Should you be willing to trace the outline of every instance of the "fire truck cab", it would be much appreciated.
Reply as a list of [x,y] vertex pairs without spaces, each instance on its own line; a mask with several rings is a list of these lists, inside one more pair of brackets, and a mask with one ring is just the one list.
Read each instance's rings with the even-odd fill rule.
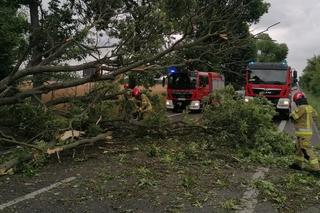
[[274,106],[281,116],[288,118],[289,114],[291,110],[291,89],[293,81],[293,73],[291,68],[286,62],[276,63],[262,63],[252,62],[247,66],[246,73],[245,98],[246,103],[255,97],[263,96],[268,99]]
[[168,79],[167,93],[166,108],[171,110],[175,110],[187,108],[194,111],[199,110],[203,107],[203,98],[207,96],[214,90],[224,88],[224,76],[216,72],[210,72],[192,71],[187,69],[181,68],[171,67],[168,71],[167,79]]

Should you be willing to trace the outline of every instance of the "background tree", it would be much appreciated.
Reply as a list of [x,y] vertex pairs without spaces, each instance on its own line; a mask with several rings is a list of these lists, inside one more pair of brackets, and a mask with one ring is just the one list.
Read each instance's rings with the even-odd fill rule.
[[308,90],[309,91],[313,94],[319,96],[320,96],[320,56],[314,56],[310,59],[308,59],[307,65],[305,69],[303,70],[303,74],[300,79],[300,83],[304,89]]
[[284,61],[287,57],[288,52],[288,48],[286,44],[283,43],[279,44],[272,40],[270,36],[269,35],[264,33],[257,36],[256,46],[258,53],[257,57],[257,61],[262,62],[279,62]]
[[27,25],[26,16],[22,12],[18,12],[19,6],[16,1],[5,0],[0,2],[0,46],[0,80],[7,76],[11,72],[16,61],[19,55],[19,51],[25,46],[25,42],[24,35],[26,32]]
[[[225,75],[227,83],[232,83],[236,86],[241,85],[243,78],[243,74],[242,73],[247,62],[256,56],[255,43],[249,31],[249,24],[256,23],[263,14],[267,12],[270,5],[269,4],[259,0],[247,1],[240,0],[228,1],[215,1],[201,0],[193,2],[198,5],[198,8],[203,8],[203,15],[195,18],[192,21],[194,32],[194,37],[199,38],[213,30],[217,32],[215,35],[205,40],[200,44],[194,48],[185,50],[180,54],[180,58],[176,58],[178,62],[181,58],[192,59],[199,59],[191,64],[192,66],[198,69],[209,71],[215,70],[219,71]],[[183,6],[181,10],[185,10]]]

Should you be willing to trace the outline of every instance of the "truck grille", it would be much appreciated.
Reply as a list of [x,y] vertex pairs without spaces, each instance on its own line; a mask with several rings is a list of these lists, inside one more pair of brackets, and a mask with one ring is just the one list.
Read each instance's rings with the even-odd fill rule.
[[192,93],[186,92],[173,92],[172,96],[173,96],[174,99],[191,99],[192,95]]
[[253,90],[254,94],[259,95],[272,95],[270,96],[280,95],[281,91],[281,89],[270,89],[260,88],[256,88],[254,89]]
[[278,103],[279,99],[277,98],[268,98],[268,99],[272,104],[272,105],[276,106]]

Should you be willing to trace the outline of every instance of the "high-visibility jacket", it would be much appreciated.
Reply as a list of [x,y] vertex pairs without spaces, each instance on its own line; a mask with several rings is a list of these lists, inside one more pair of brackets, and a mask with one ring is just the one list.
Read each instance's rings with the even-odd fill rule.
[[141,94],[141,100],[137,100],[136,102],[137,108],[138,111],[142,113],[151,112],[153,110],[152,105],[149,99],[145,94]]
[[312,106],[308,105],[300,105],[302,106],[298,106],[290,115],[294,120],[294,121],[296,132],[295,131],[296,136],[302,137],[307,136],[312,136],[312,131],[313,119],[316,119],[317,115],[317,113],[315,109]]

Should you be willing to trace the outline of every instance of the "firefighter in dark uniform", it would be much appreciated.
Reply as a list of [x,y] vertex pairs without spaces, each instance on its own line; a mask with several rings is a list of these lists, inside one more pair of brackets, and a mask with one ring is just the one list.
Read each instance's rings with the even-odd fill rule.
[[305,96],[302,92],[296,92],[293,97],[293,101],[296,103],[297,107],[289,116],[294,120],[295,130],[295,134],[297,138],[296,146],[296,150],[295,161],[290,167],[296,169],[303,169],[303,164],[306,160],[310,167],[311,171],[319,172],[320,170],[318,158],[312,147],[311,140],[313,134],[312,127],[314,121],[317,117],[317,113],[315,109],[309,105]]

